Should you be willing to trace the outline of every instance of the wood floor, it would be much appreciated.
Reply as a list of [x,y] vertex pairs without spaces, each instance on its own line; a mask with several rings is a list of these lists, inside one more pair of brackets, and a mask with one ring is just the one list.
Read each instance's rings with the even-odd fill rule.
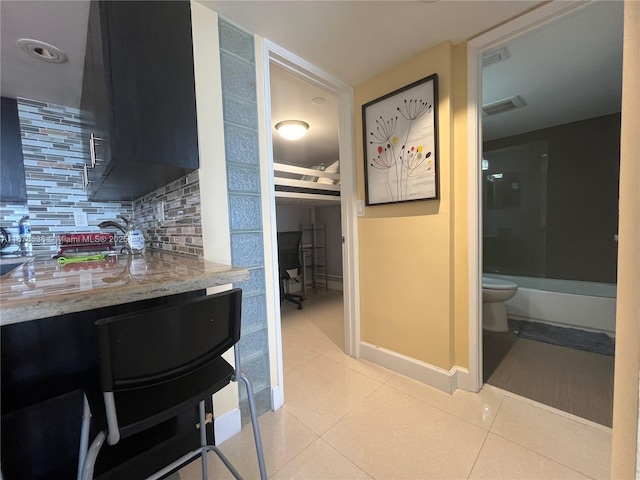
[[612,427],[614,363],[613,357],[521,338],[512,333],[498,333],[483,331],[484,382],[491,385],[609,427]]

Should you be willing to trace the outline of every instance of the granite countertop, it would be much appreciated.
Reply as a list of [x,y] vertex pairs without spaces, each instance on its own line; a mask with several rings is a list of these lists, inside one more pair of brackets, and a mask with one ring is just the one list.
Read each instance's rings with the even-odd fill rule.
[[250,273],[245,269],[206,261],[200,258],[164,252],[148,252],[142,255],[133,256],[122,254],[109,256],[103,260],[59,265],[57,261],[49,258],[17,259],[22,264],[0,278],[0,325],[5,325],[98,308],[203,289],[209,287],[247,280]]

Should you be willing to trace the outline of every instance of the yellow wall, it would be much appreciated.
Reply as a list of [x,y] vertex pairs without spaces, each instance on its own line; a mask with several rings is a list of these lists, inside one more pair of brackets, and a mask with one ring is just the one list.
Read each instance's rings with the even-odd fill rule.
[[637,468],[640,449],[638,444],[639,430],[638,406],[640,363],[640,281],[640,253],[637,248],[640,243],[640,192],[637,187],[640,182],[640,156],[638,149],[640,136],[640,2],[626,0],[624,10],[623,81],[620,168],[618,270],[614,396],[611,479],[627,479],[638,478]]
[[[355,110],[359,113],[363,104],[432,74],[438,73],[439,102],[438,106],[440,199],[436,200],[365,207],[365,216],[359,219],[359,232],[361,315],[361,340],[448,370],[455,365],[466,367],[468,363],[467,227],[466,112],[466,45],[453,46],[450,42],[444,42],[355,88]],[[364,199],[364,173],[363,144],[356,141],[357,193],[359,199]],[[362,118],[356,114],[356,138],[362,138]]]
[[452,210],[454,214],[453,223],[453,248],[454,260],[453,269],[454,273],[453,284],[454,294],[452,299],[454,312],[454,335],[453,344],[454,364],[468,369],[469,357],[469,294],[468,281],[469,241],[468,236],[469,216],[468,205],[469,201],[468,190],[468,133],[467,100],[467,46],[465,42],[454,47],[453,72],[453,100],[452,104],[454,127],[454,182]]

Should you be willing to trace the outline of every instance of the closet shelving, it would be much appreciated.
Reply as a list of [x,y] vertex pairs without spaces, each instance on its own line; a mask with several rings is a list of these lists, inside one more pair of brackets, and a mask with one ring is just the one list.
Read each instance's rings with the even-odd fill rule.
[[302,237],[301,248],[302,252],[303,274],[303,294],[306,296],[308,285],[317,293],[321,289],[328,290],[327,257],[327,244],[326,225],[319,226],[312,224],[308,226],[301,225]]

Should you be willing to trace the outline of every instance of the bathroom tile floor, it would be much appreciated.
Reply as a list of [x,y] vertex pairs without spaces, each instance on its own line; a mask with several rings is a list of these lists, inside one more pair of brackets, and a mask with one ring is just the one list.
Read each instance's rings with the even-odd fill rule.
[[[349,357],[323,331],[328,316],[335,316],[338,323],[342,321],[342,298],[332,291],[310,296],[302,311],[283,305],[282,323],[285,403],[281,409],[264,414],[259,418],[269,479],[606,479],[609,475],[611,429],[517,396],[488,385],[477,393],[458,391],[450,395],[371,363]],[[240,433],[222,444],[221,448],[247,479],[259,478],[250,424]],[[214,454],[209,454],[209,478],[232,478]],[[180,479],[185,480],[201,479],[200,463],[196,461],[181,470]]]

